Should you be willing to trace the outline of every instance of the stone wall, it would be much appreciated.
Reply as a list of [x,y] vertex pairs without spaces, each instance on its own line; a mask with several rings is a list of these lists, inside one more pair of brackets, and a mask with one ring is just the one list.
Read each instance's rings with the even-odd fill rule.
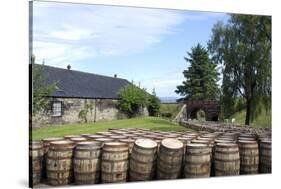
[[[87,114],[87,118],[88,122],[105,121],[122,119],[127,118],[127,115],[120,111],[117,106],[118,104],[118,100],[106,99],[90,99],[68,98],[52,98],[51,102],[47,109],[33,116],[32,121],[32,127],[41,127],[49,125],[65,124],[70,123],[77,123],[82,121],[78,116],[80,111],[84,109],[86,103],[92,107]],[[62,102],[62,115],[57,117],[53,116],[52,107],[53,102]],[[139,111],[139,116],[147,116],[148,114],[147,107]]]

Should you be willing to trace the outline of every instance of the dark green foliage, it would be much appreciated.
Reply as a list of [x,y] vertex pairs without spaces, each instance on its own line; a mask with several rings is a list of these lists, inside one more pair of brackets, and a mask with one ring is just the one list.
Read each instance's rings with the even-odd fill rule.
[[179,86],[177,86],[177,90],[174,91],[189,100],[216,100],[219,95],[219,91],[217,83],[218,79],[218,74],[216,70],[216,65],[210,61],[208,51],[199,44],[190,50],[192,51],[187,53],[189,57],[185,57],[185,60],[191,64],[186,71],[185,69],[183,73],[186,80]]
[[48,85],[45,83],[46,79],[46,77],[44,74],[43,69],[44,69],[43,65],[37,64],[35,66],[35,58],[33,55],[31,67],[32,71],[32,113],[35,114],[42,110],[44,110],[49,104],[50,103],[50,99],[45,97],[49,95],[54,91],[55,91],[57,87],[57,83],[55,82]]
[[118,93],[118,97],[120,98],[119,102],[119,106],[122,111],[127,113],[129,117],[133,117],[137,114],[140,109],[145,107],[148,105],[148,101],[149,97],[145,90],[138,87],[133,84],[129,84],[121,88]]
[[162,112],[161,115],[161,117],[168,118],[172,118],[172,113],[170,112]]
[[160,107],[160,100],[156,95],[155,89],[153,89],[152,95],[149,96],[148,103],[148,107],[149,115],[152,116],[157,116],[159,115]]
[[212,55],[214,61],[222,66],[223,79],[222,86],[222,92],[223,94],[221,99],[223,107],[223,111],[227,118],[234,110],[237,97],[243,97],[243,104],[239,107],[246,107],[246,115],[245,124],[249,125],[252,120],[259,115],[263,106],[268,111],[271,107],[271,17],[267,16],[232,15],[227,24],[217,23],[212,30],[213,34],[211,40],[209,41],[208,48]]

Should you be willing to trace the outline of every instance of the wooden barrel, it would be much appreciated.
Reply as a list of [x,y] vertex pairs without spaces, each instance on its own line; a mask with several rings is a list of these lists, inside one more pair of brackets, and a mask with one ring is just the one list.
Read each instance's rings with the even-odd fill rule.
[[211,162],[211,152],[210,147],[206,144],[191,143],[186,145],[185,159],[184,172],[184,177],[187,178],[201,178],[208,177],[210,176]]
[[240,164],[239,149],[237,144],[231,143],[217,143],[215,147],[215,175],[218,176],[224,176],[239,175],[240,171]]
[[109,183],[126,182],[127,178],[128,162],[128,155],[129,157],[128,148],[128,144],[124,143],[116,142],[107,142],[109,143],[104,143],[103,148],[102,156],[101,171],[101,175],[102,183]]
[[44,152],[43,163],[43,180],[47,179],[46,168],[46,162],[48,150],[49,150],[50,142],[59,141],[61,141],[65,139],[61,137],[52,137],[50,138],[45,138],[41,141],[43,141]]
[[165,138],[167,139],[163,139],[160,145],[159,150],[159,154],[157,160],[157,178],[160,179],[175,179],[179,177],[181,173],[182,162],[183,156],[183,143],[177,139],[169,138]]
[[238,143],[239,147],[240,163],[240,174],[256,174],[258,173],[259,163],[259,150],[258,143],[255,141],[245,141],[239,140]]
[[78,138],[82,136],[79,135],[68,135],[64,136],[64,140],[65,139]]
[[117,135],[113,136],[110,136],[111,139],[114,139],[115,142],[118,142],[122,139],[127,139],[127,137],[122,135]]
[[75,146],[75,143],[70,141],[55,141],[50,143],[49,150],[47,156],[46,162],[47,176],[48,183],[55,186],[62,185],[66,185],[71,183],[72,179],[72,166],[73,150]]
[[103,147],[103,145],[104,143],[109,142],[114,142],[114,139],[108,138],[103,137],[105,138],[98,138],[93,141],[100,142]]
[[42,178],[43,164],[43,158],[44,154],[43,143],[42,141],[30,141],[29,148],[29,186],[32,187],[40,183]]
[[81,142],[85,142],[88,140],[84,137],[76,137],[74,138],[70,138],[69,140],[77,144],[77,143]]
[[106,136],[111,135],[112,135],[112,133],[107,131],[99,131],[101,132],[97,132],[94,134]]
[[127,133],[129,134],[126,134],[122,135],[129,139],[133,139],[132,138],[137,136],[138,135]]
[[79,142],[81,143],[77,143],[74,153],[73,168],[74,166],[74,179],[76,184],[90,184],[99,183],[100,179],[101,161],[101,153],[102,155],[101,147],[101,143],[97,142]]
[[225,139],[227,140],[223,139],[216,139],[214,140],[215,144],[220,143],[236,143],[231,139],[232,140]]
[[154,141],[150,139],[137,139],[134,144],[130,158],[129,175],[130,181],[144,181],[153,179],[155,175],[156,162],[157,154],[157,143]]
[[181,178],[184,178],[184,171],[185,159],[185,155],[186,145],[190,143],[192,142],[190,141],[194,138],[186,137],[178,137],[177,139],[181,141],[183,144],[183,152],[182,167],[181,174]]
[[83,133],[85,134],[80,134],[81,137],[85,137],[86,138],[91,135],[94,135],[90,133]]
[[260,169],[259,173],[271,173],[272,167],[272,145],[271,140],[261,140],[259,144],[260,144],[260,162],[259,160],[260,165],[259,169]]
[[132,151],[132,149],[134,145],[135,140],[133,139],[120,139],[120,142],[125,143],[127,143],[129,148],[129,155]]
[[87,136],[88,141],[94,141],[98,138],[104,138],[104,136],[100,135],[89,135],[91,136]]

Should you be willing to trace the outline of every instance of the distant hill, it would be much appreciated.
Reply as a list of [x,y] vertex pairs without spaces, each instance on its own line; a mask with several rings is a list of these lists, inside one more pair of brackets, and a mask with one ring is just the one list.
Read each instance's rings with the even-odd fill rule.
[[179,98],[177,97],[160,97],[161,104],[162,103],[176,103],[176,100]]

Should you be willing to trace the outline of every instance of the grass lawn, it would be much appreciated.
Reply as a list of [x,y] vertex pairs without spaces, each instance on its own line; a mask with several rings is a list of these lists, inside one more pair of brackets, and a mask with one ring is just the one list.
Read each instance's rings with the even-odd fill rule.
[[78,124],[58,125],[54,125],[44,128],[34,129],[32,132],[32,139],[35,140],[42,139],[48,137],[55,137],[67,135],[87,133],[94,133],[98,131],[106,131],[110,128],[145,128],[154,130],[169,131],[181,131],[190,130],[190,129],[171,123],[168,121],[161,118],[151,117],[146,117],[142,118],[137,118],[120,120],[112,121],[108,121],[92,123],[84,124]]
[[160,104],[160,113],[171,113],[173,119],[174,118],[175,118],[177,114],[178,114],[182,106],[183,105],[175,104]]
[[[270,111],[267,113],[263,110],[260,115],[256,118],[255,118],[253,122],[250,123],[251,126],[256,127],[261,127],[269,128],[273,127],[271,126],[272,124],[271,111]],[[245,123],[246,111],[244,110],[237,113],[230,117],[235,118],[235,123],[242,124],[244,124]]]

